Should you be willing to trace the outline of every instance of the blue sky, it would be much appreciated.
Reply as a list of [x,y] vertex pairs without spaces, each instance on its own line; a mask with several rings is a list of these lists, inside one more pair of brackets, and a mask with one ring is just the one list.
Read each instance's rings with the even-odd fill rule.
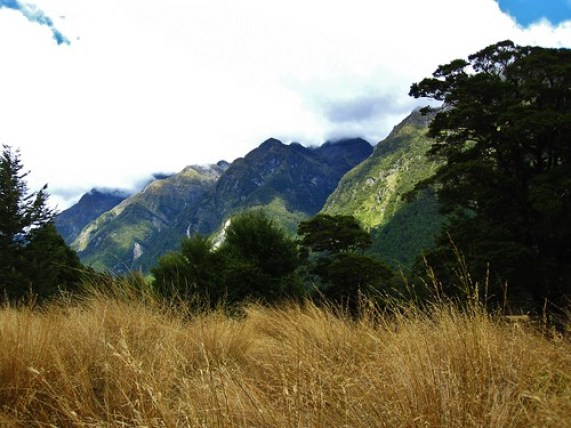
[[[431,75],[438,65],[467,56],[499,40],[511,39],[518,44],[571,48],[571,21],[566,0],[437,0],[310,0],[0,0],[0,143],[20,148],[31,190],[48,183],[53,203],[64,209],[93,187],[136,189],[156,172],[176,172],[191,164],[203,164],[239,158],[270,137],[314,146],[330,139],[359,136],[375,144],[421,102],[407,96],[411,84]],[[544,8],[526,18],[531,6]]]
[[548,20],[553,24],[557,25],[563,22],[571,19],[571,0],[499,0],[500,9],[509,14],[515,18],[519,24],[525,27],[538,21],[543,18]]
[[40,9],[32,3],[17,1],[19,0],[0,0],[0,9],[5,8],[14,10],[19,12],[28,20],[33,23],[45,26],[49,28],[55,41],[58,45],[65,44],[69,44],[69,40],[55,27],[53,20]]

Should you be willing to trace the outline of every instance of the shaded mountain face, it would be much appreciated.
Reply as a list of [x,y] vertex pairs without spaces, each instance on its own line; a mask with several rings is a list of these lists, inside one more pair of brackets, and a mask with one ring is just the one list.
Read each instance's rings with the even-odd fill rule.
[[55,221],[56,227],[68,245],[72,243],[80,233],[83,228],[102,214],[116,206],[129,196],[127,193],[120,191],[110,191],[93,189],[82,196],[78,202],[68,209],[62,212],[56,216]]
[[413,189],[415,184],[434,174],[438,164],[425,157],[433,141],[426,136],[428,125],[435,114],[422,115],[419,111],[415,111],[397,125],[385,140],[378,143],[372,155],[343,177],[335,191],[329,197],[323,209],[324,213],[353,215],[373,234],[373,251],[392,265],[409,268],[422,250],[432,245],[434,234],[440,230],[442,218],[438,213],[438,205],[435,193],[421,192],[413,202],[408,203],[403,200],[403,195]]
[[317,148],[307,148],[295,143],[287,145],[275,139],[269,139],[243,158],[236,160],[219,180],[214,188],[207,196],[196,213],[187,217],[189,221],[185,228],[190,232],[210,234],[222,225],[226,219],[236,212],[247,208],[262,207],[267,210],[288,230],[295,230],[300,220],[317,214],[344,174],[369,156],[373,149],[369,143],[361,139],[344,140],[336,143],[327,143]]
[[116,272],[122,272],[129,269],[141,269],[145,271],[155,265],[161,255],[177,248],[182,237],[198,233],[209,235],[221,230],[225,222],[234,214],[245,209],[256,208],[264,209],[276,222],[287,230],[294,232],[299,222],[312,216],[319,211],[344,174],[368,157],[374,149],[363,139],[354,139],[325,144],[316,148],[307,148],[295,143],[287,145],[275,139],[269,139],[242,158],[238,159],[231,164],[220,164],[207,168],[189,167],[180,173],[166,179],[153,181],[141,192],[131,196],[87,225],[77,237],[72,245],[83,261],[97,269],[110,269]]

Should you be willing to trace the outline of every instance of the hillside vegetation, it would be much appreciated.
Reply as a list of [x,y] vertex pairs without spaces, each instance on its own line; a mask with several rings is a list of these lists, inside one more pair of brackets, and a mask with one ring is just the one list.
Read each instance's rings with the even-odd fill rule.
[[308,303],[272,308],[248,305],[240,317],[231,317],[215,311],[198,315],[162,304],[149,295],[130,292],[103,295],[94,293],[80,302],[56,302],[40,311],[24,308],[3,307],[0,312],[0,425],[4,427],[188,426],[219,427],[343,427],[415,427],[565,427],[571,419],[571,345],[567,340],[547,337],[525,324],[508,324],[478,308],[463,312],[443,303],[422,311],[413,307],[395,307],[385,314],[372,308],[359,322]]
[[345,175],[334,192],[329,196],[322,212],[330,214],[353,215],[373,234],[373,245],[372,252],[395,267],[410,268],[421,251],[433,245],[435,234],[439,232],[443,218],[438,212],[437,196],[433,193],[424,192],[411,202],[407,202],[404,197],[409,192],[420,182],[432,176],[439,164],[425,155],[434,141],[427,137],[428,125],[436,114],[432,113],[425,115],[416,110],[393,129],[386,139],[378,143],[372,155]]
[[110,269],[122,273],[130,268],[137,268],[150,257],[158,257],[155,250],[162,254],[161,248],[156,248],[156,236],[172,227],[180,213],[189,207],[197,207],[207,190],[214,185],[227,166],[223,163],[204,167],[198,166],[189,166],[179,173],[168,177],[154,180],[141,191],[131,196],[96,218],[85,226],[71,244],[72,248],[77,251],[83,261],[98,270]]

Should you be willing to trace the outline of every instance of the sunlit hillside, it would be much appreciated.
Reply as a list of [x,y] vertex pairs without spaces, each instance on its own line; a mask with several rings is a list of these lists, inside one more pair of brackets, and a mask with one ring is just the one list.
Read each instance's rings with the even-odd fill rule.
[[463,313],[446,304],[423,311],[407,306],[384,314],[369,307],[370,313],[358,322],[310,304],[268,308],[252,305],[239,315],[230,316],[214,312],[195,315],[181,308],[175,309],[143,297],[94,295],[80,302],[57,302],[41,310],[7,307],[0,309],[0,427],[101,427],[105,426],[200,427],[568,427],[571,420],[571,343],[560,335],[546,332],[525,323],[509,323],[477,309]]

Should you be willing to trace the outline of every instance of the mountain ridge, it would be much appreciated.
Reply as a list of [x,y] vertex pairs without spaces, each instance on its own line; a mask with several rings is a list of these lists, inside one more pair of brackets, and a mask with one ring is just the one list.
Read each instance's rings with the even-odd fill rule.
[[287,145],[271,137],[244,156],[231,163],[203,168],[197,166],[189,167],[171,177],[152,181],[141,191],[129,197],[85,226],[72,244],[84,262],[98,269],[109,269],[119,272],[130,269],[149,269],[164,252],[175,249],[182,237],[198,233],[209,235],[221,229],[226,220],[235,213],[245,209],[262,208],[269,210],[281,225],[293,232],[299,222],[317,213],[344,174],[371,154],[374,148],[363,139],[348,139],[310,149],[297,143]]
[[94,188],[82,195],[78,202],[67,209],[58,214],[55,219],[55,225],[67,244],[71,244],[81,232],[82,229],[105,212],[113,208],[129,196],[129,193],[119,190],[111,190]]
[[130,268],[130,261],[138,259],[148,244],[148,237],[172,226],[172,223],[181,210],[190,204],[196,204],[209,187],[222,173],[227,165],[220,163],[208,167],[200,166],[188,166],[178,173],[165,178],[156,179],[147,184],[141,191],[132,195],[101,215],[85,227],[71,245],[81,258],[96,269],[110,269],[119,272]]
[[434,142],[425,135],[435,113],[425,115],[416,109],[397,125],[385,139],[373,146],[363,139],[357,138],[326,142],[320,146],[306,147],[298,143],[285,144],[276,138],[270,138],[232,163],[222,162],[208,166],[188,166],[179,173],[151,181],[141,192],[130,196],[85,226],[72,244],[84,262],[96,268],[122,272],[132,269],[149,270],[165,252],[176,250],[182,237],[197,234],[216,237],[230,218],[238,212],[251,209],[262,209],[283,229],[294,236],[299,223],[319,213],[353,215],[371,233],[373,240],[372,252],[395,267],[410,268],[419,254],[433,243],[434,234],[440,229],[443,219],[438,212],[438,201],[434,192],[423,191],[409,204],[402,199],[418,182],[432,176],[439,164],[425,155]]
[[355,216],[365,228],[371,231],[373,238],[373,252],[386,261],[396,267],[410,268],[419,254],[432,244],[435,232],[439,230],[443,220],[438,211],[437,195],[423,190],[413,202],[406,202],[402,197],[412,190],[416,184],[434,174],[439,164],[425,155],[432,145],[433,140],[427,137],[428,125],[437,112],[423,114],[417,109],[395,126],[389,135],[377,144],[371,156],[346,174],[325,204],[323,212],[330,214],[342,214]]

